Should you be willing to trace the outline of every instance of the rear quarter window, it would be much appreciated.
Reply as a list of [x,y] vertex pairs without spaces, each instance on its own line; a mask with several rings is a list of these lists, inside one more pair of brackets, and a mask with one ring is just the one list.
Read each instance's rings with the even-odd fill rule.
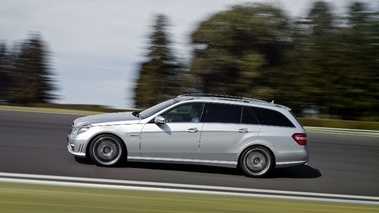
[[254,114],[258,120],[261,125],[279,126],[284,127],[295,127],[295,125],[283,114],[281,112],[269,109],[256,107],[250,107],[250,109]]

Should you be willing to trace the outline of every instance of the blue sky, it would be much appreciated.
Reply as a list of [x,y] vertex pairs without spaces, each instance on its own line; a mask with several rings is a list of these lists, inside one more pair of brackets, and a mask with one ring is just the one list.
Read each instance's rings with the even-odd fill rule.
[[[187,57],[190,51],[189,42],[189,36],[196,28],[199,23],[215,13],[227,9],[232,5],[248,2],[263,2],[275,4],[281,7],[291,16],[304,16],[314,1],[310,0],[263,0],[257,1],[235,0],[63,0],[0,0],[0,42],[4,42],[9,46],[28,38],[30,33],[37,32],[41,34],[42,38],[47,44],[51,53],[50,60],[58,88],[57,94],[61,97],[56,103],[83,104],[94,104],[103,105],[115,108],[133,108],[133,90],[139,65],[144,59],[145,49],[156,13],[167,15],[171,23],[170,30],[170,36],[174,43],[174,50],[179,56]],[[337,10],[343,10],[350,1],[344,0],[331,1]],[[374,6],[378,6],[378,2],[371,0],[364,0],[363,2],[377,2]]]

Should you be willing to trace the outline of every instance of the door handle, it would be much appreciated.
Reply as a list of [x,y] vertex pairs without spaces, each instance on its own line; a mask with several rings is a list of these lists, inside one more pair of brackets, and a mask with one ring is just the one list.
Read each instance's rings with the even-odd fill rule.
[[250,131],[250,130],[246,128],[241,128],[243,129],[238,129],[238,132],[241,133],[246,133]]
[[186,130],[188,131],[186,132],[193,133],[194,133],[198,132],[198,129],[196,128],[191,128]]

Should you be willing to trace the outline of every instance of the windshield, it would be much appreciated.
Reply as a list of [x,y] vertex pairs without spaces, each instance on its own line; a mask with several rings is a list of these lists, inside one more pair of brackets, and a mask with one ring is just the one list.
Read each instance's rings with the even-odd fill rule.
[[178,102],[178,100],[173,99],[169,99],[171,100],[168,100],[153,106],[144,110],[139,113],[139,118],[143,119],[149,117],[162,110]]

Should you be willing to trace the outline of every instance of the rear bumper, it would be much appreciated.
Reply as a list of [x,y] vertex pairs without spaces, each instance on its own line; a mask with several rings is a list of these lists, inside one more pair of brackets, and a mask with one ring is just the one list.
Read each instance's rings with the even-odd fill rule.
[[305,165],[309,162],[307,161],[295,161],[291,162],[286,162],[276,163],[276,168],[290,167],[295,166],[300,166]]
[[276,168],[288,167],[295,166],[306,165],[308,162],[309,158],[309,154],[307,150],[305,149],[302,150],[286,152],[283,152],[277,153],[276,158]]

